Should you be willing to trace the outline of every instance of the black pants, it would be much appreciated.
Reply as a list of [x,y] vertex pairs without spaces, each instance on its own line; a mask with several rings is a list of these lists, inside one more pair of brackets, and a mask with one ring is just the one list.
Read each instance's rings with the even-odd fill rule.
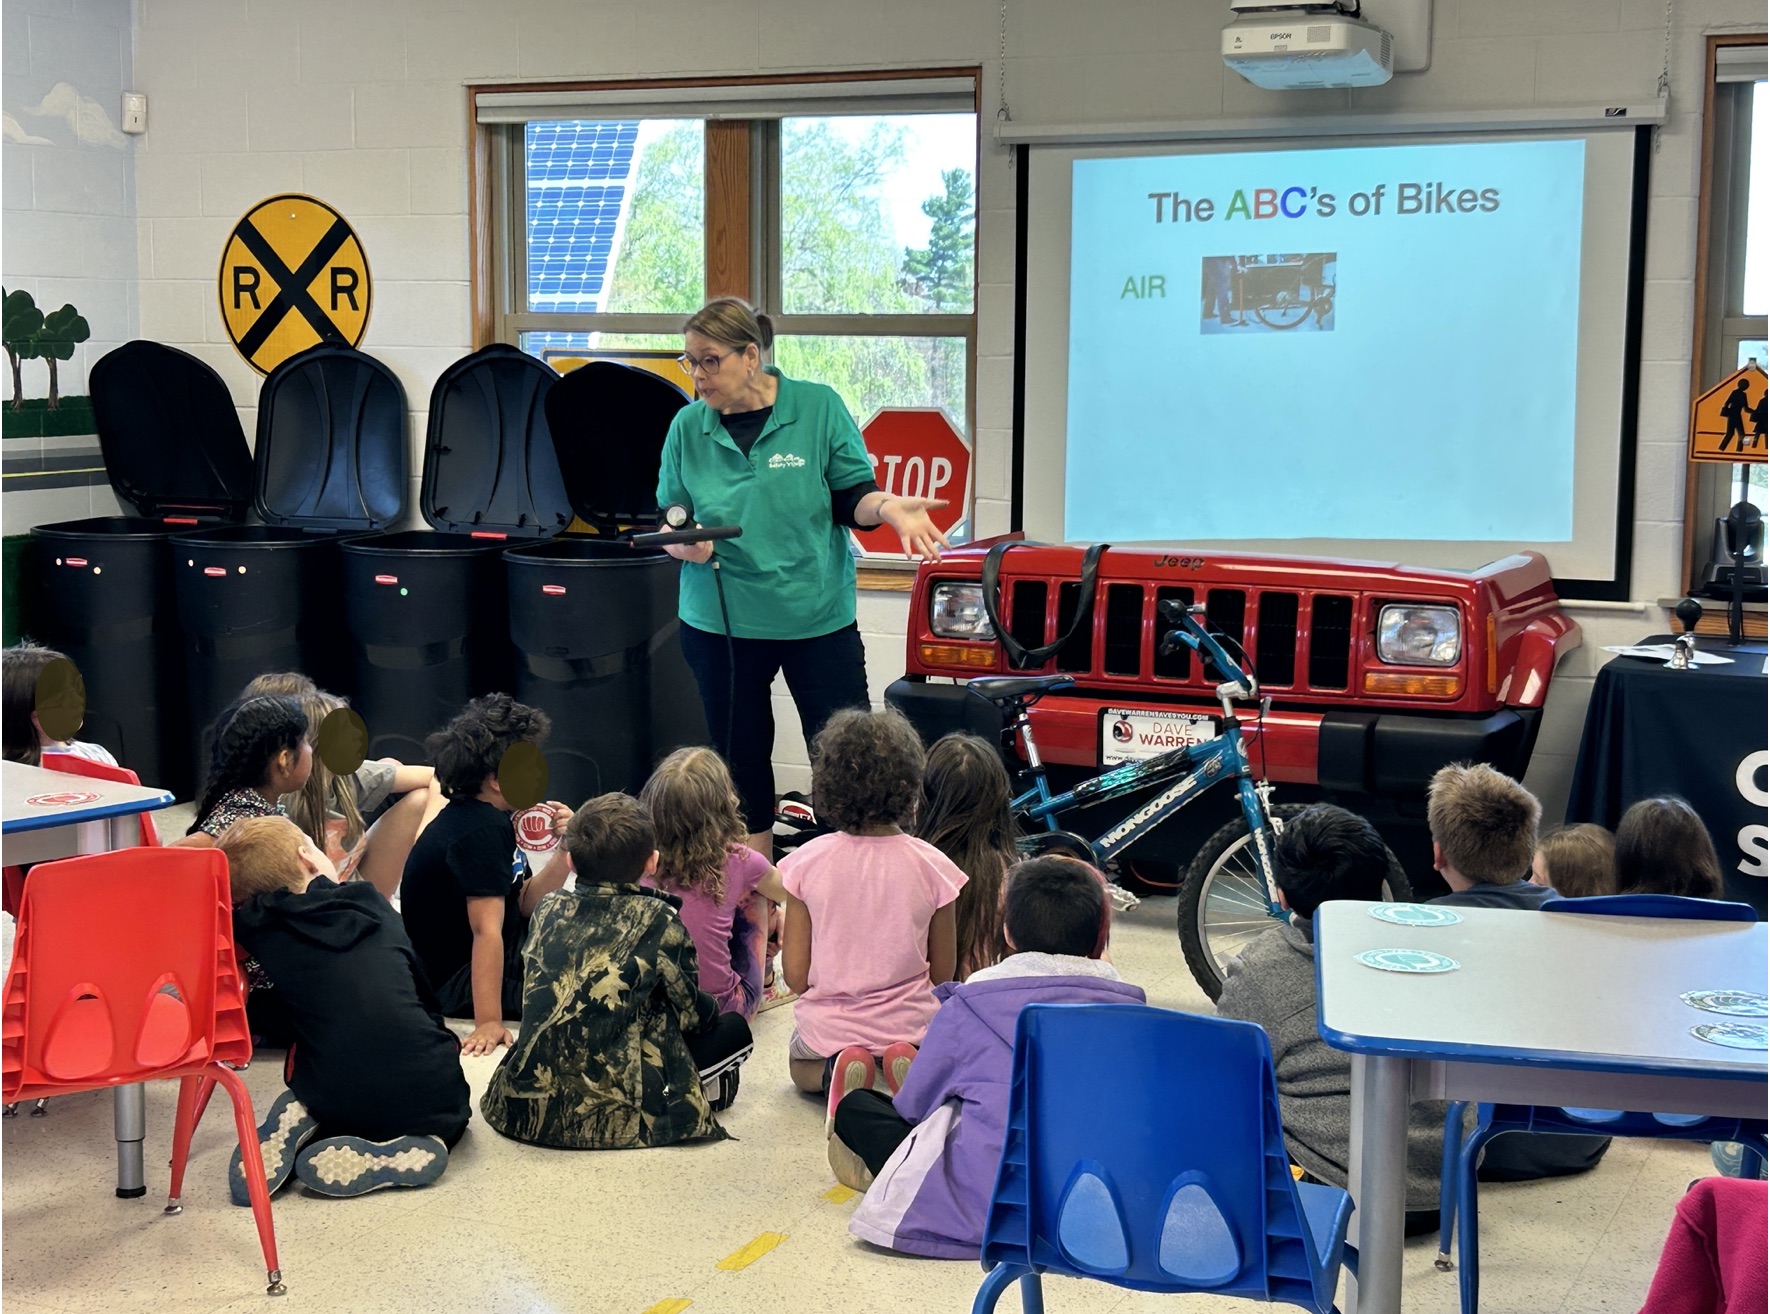
[[834,1122],[834,1133],[840,1141],[861,1158],[870,1172],[876,1176],[915,1126],[897,1112],[889,1096],[875,1089],[861,1089],[849,1092],[837,1106]]
[[[750,833],[772,829],[775,795],[772,756],[776,734],[770,693],[776,673],[783,674],[798,711],[808,745],[834,713],[846,707],[869,707],[862,640],[856,624],[815,638],[792,640],[732,639],[729,655],[726,637],[683,624],[679,635],[683,654],[696,679],[713,744],[728,761]],[[725,742],[729,723],[731,743]],[[735,658],[735,683],[731,657]]]
[[1507,1182],[1530,1181],[1582,1173],[1595,1167],[1609,1148],[1610,1137],[1513,1132],[1497,1135],[1483,1147],[1477,1179],[1484,1182]]
[[709,1025],[700,1031],[684,1033],[684,1040],[698,1072],[705,1074],[733,1065],[730,1060],[742,1061],[753,1048],[753,1038],[748,1024],[740,1014],[722,1013]]
[[[504,961],[500,992],[500,1002],[503,1020],[519,1021],[522,1016],[524,969],[522,954],[523,936],[505,933],[504,942]],[[446,1018],[475,1018],[472,986],[472,966],[470,961],[436,990],[438,1007]]]

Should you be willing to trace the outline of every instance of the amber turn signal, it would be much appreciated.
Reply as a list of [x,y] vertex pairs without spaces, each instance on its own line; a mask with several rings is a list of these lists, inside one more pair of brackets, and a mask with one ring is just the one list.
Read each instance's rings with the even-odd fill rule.
[[1453,675],[1422,675],[1387,672],[1367,672],[1364,677],[1364,692],[1370,694],[1446,697],[1454,697],[1460,692],[1460,677]]
[[923,643],[918,646],[921,662],[928,665],[953,666],[993,670],[997,663],[995,645],[970,645]]

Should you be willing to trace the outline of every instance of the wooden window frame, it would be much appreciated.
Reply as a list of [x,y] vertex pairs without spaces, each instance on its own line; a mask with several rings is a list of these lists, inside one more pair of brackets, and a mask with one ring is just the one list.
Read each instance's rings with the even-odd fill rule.
[[[1719,50],[1730,47],[1765,46],[1767,37],[1762,33],[1714,34],[1707,38],[1705,56],[1695,278],[1690,397],[1695,399],[1733,369],[1732,363],[1718,360],[1720,345],[1711,335],[1711,308],[1717,299],[1725,296],[1726,254],[1714,251],[1714,239],[1719,217],[1715,212],[1714,176],[1717,141],[1717,79]],[[1705,553],[1709,521],[1703,509],[1705,499],[1702,477],[1708,463],[1686,462],[1681,588],[1689,589],[1697,583],[1698,553]]]

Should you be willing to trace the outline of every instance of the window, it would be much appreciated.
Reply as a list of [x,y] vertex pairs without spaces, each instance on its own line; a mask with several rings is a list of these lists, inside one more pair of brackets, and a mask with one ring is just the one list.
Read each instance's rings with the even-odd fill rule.
[[978,131],[973,74],[892,76],[848,82],[696,87],[640,85],[520,92],[475,88],[476,115],[483,129],[484,179],[476,179],[476,196],[489,211],[477,263],[487,287],[476,289],[476,334],[508,342],[556,363],[588,356],[647,357],[655,369],[681,351],[681,321],[713,294],[743,295],[774,318],[774,360],[785,373],[835,387],[860,424],[885,406],[943,407],[966,433],[973,429]]
[[[1705,179],[1701,210],[1706,227],[1706,261],[1699,273],[1699,314],[1696,347],[1696,391],[1701,392],[1750,361],[1770,367],[1766,314],[1770,312],[1770,85],[1766,81],[1766,49],[1761,38],[1711,40],[1712,98],[1707,125],[1711,170]],[[1715,522],[1737,502],[1750,502],[1763,511],[1770,507],[1765,463],[1693,466],[1687,498],[1687,585],[1700,588],[1710,560]]]

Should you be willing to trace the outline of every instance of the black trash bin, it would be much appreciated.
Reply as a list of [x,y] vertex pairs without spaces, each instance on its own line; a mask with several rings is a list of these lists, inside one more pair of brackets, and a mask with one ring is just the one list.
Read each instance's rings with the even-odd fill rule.
[[26,569],[25,608],[31,636],[66,653],[84,674],[88,704],[82,737],[103,744],[144,781],[186,799],[194,790],[170,540],[202,524],[241,520],[252,498],[253,464],[233,401],[219,375],[197,358],[162,344],[137,340],[113,349],[94,364],[89,377],[96,427],[109,481],[119,498],[140,515],[90,518],[34,527]]
[[545,398],[560,376],[534,357],[506,344],[493,344],[456,362],[436,381],[429,408],[419,509],[436,532],[407,531],[349,540],[341,544],[346,622],[354,651],[354,702],[370,733],[369,756],[425,762],[424,739],[474,696],[512,687],[506,569],[501,558],[510,538],[542,538],[563,531],[572,518],[545,414]]
[[385,530],[403,516],[408,483],[407,414],[403,390],[392,372],[374,358],[341,344],[320,344],[286,360],[269,375],[261,389],[258,410],[254,507],[265,523],[198,532],[173,538],[173,563],[194,749],[199,771],[205,770],[200,739],[218,712],[258,674],[279,670],[302,670],[323,687],[348,693],[351,665],[342,594],[339,542],[346,537]]
[[599,531],[595,537],[570,535],[504,552],[510,588],[510,635],[516,658],[515,697],[549,712],[554,727],[547,748],[551,797],[575,806],[598,792],[639,790],[658,759],[677,746],[708,742],[704,717],[691,673],[679,650],[677,604],[679,562],[659,548],[635,548],[621,537],[632,528],[651,529],[658,519],[655,491],[663,442],[673,417],[690,399],[657,375],[608,362],[590,362],[564,377],[547,398],[546,408],[565,488],[576,515]]

